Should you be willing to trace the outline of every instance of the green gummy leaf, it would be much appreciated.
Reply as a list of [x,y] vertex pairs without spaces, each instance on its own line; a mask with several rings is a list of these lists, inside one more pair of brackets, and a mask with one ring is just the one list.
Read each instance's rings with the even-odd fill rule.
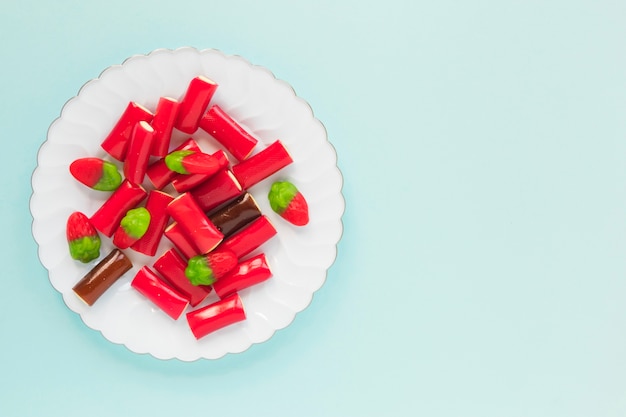
[[134,209],[129,210],[125,216],[121,221],[120,224],[126,233],[133,238],[139,239],[145,234],[149,226],[151,218],[149,211],[143,207],[139,207]]
[[99,257],[100,253],[101,239],[97,234],[96,236],[88,236],[70,241],[69,246],[70,254],[73,259],[86,263]]
[[183,158],[186,156],[195,153],[191,150],[180,150],[178,151],[174,151],[169,154],[165,157],[165,162],[167,167],[171,170],[178,173],[185,174],[190,174],[184,167],[182,163]]
[[298,189],[293,184],[288,181],[278,181],[273,183],[269,192],[268,197],[270,205],[273,211],[279,214],[285,211],[289,204],[297,193],[298,193]]
[[208,267],[207,261],[205,256],[200,255],[194,257],[190,259],[187,266],[185,270],[185,275],[193,285],[210,285],[214,283],[215,279],[213,275],[213,272],[209,266]]
[[92,188],[96,190],[103,191],[112,191],[117,189],[122,181],[122,177],[116,166],[112,163],[107,161],[103,161],[102,170],[102,175],[100,179]]

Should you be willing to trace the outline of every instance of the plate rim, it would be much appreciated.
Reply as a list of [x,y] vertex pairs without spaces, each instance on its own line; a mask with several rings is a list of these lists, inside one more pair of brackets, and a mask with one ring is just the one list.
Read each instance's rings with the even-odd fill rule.
[[[345,185],[344,177],[339,165],[339,158],[336,148],[330,140],[326,126],[316,117],[311,105],[296,93],[295,88],[289,83],[277,77],[271,70],[266,67],[252,63],[241,55],[235,54],[227,54],[216,48],[209,48],[201,49],[189,46],[185,46],[174,49],[166,48],[158,48],[144,54],[134,54],[126,58],[119,64],[112,64],[103,69],[96,78],[91,78],[82,84],[74,95],[64,102],[57,117],[50,124],[47,130],[45,139],[37,149],[37,163],[31,174],[30,181],[31,192],[29,200],[29,211],[32,218],[30,232],[37,246],[37,254],[40,264],[44,267],[49,282],[56,292],[60,294],[65,306],[71,311],[79,316],[86,327],[99,333],[108,341],[123,346],[130,351],[136,354],[148,355],[160,360],[168,360],[175,359],[185,362],[191,362],[204,359],[216,360],[230,354],[242,353],[248,350],[254,345],[266,342],[274,336],[276,332],[285,328],[292,324],[297,314],[309,307],[315,294],[326,282],[330,269],[335,263],[339,255],[339,250],[338,246],[345,232],[345,226],[343,218],[346,208],[346,200],[343,193]],[[65,298],[66,294],[57,288],[50,277],[51,269],[43,262],[41,257],[42,245],[38,239],[35,230],[37,219],[33,210],[36,204],[36,195],[35,182],[37,174],[41,169],[41,161],[52,130],[63,118],[63,112],[71,102],[78,99],[83,91],[94,82],[98,82],[107,74],[115,68],[122,68],[129,63],[137,59],[147,58],[155,54],[164,53],[174,54],[189,51],[200,55],[213,53],[227,59],[234,58],[241,61],[254,70],[260,70],[268,74],[275,81],[289,88],[293,98],[306,107],[314,123],[323,129],[324,143],[332,152],[334,157],[334,165],[339,181],[339,188],[336,196],[341,207],[338,217],[339,229],[337,238],[333,245],[333,255],[328,265],[324,267],[324,276],[319,286],[311,292],[311,296],[307,303],[300,309],[294,312],[293,318],[280,328],[273,328],[268,337],[260,341],[253,341],[241,350],[235,352],[227,351],[216,357],[201,356],[188,358],[175,354],[171,356],[159,356],[150,351],[140,352],[130,347],[127,342],[113,340],[104,333],[103,329],[94,327],[86,322],[85,317],[69,305]]]

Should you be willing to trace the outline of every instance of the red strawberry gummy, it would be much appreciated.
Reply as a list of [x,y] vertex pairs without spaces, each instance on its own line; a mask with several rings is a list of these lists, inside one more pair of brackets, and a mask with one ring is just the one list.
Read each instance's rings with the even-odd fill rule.
[[151,216],[148,210],[144,207],[138,207],[128,211],[122,220],[113,237],[113,244],[120,249],[125,249],[129,247],[142,237],[144,236],[149,226],[151,220]]
[[229,272],[237,266],[237,257],[231,250],[225,249],[219,249],[207,254],[195,256],[190,259],[184,273],[193,285],[210,285]]
[[86,263],[99,257],[100,253],[101,240],[96,230],[86,215],[80,212],[74,212],[68,218],[66,226],[66,235],[69,247],[71,257],[76,260]]
[[308,205],[304,197],[293,184],[288,181],[278,181],[273,183],[269,192],[268,197],[270,205],[273,211],[289,222],[297,226],[303,226],[309,223],[309,214]]
[[70,166],[70,172],[78,181],[91,188],[101,191],[112,191],[118,188],[122,181],[122,177],[117,168],[113,163],[97,158],[90,157],[78,159],[72,162]]
[[201,174],[210,175],[216,173],[220,168],[219,160],[215,156],[201,152],[197,152],[192,150],[178,150],[172,152],[165,157],[165,162],[168,168],[173,171],[182,174]]

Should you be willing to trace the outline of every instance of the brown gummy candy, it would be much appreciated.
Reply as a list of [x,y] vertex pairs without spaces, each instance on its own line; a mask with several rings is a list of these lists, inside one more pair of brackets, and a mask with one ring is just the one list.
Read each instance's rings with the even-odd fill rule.
[[208,217],[226,238],[261,216],[261,211],[251,194],[246,193],[239,197],[231,203],[217,210],[210,213]]
[[132,268],[132,263],[125,254],[118,249],[114,249],[79,281],[73,288],[77,296],[91,307],[105,291],[109,288],[126,272]]

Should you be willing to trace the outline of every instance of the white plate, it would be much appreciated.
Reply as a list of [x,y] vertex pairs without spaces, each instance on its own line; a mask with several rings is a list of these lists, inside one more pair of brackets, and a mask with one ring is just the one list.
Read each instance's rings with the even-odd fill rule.
[[[63,296],[65,303],[90,327],[101,332],[111,342],[122,344],[136,353],[147,353],[162,359],[177,358],[186,362],[202,358],[213,359],[248,349],[252,344],[266,341],[278,330],[290,324],[297,313],[308,306],[314,292],[321,287],[336,256],[336,246],[342,234],[341,218],[345,207],[341,191],[343,180],[337,165],[335,150],[329,142],[323,125],[315,118],[309,105],[295,94],[289,84],[274,77],[272,73],[237,56],[227,56],[218,51],[183,48],[175,50],[157,50],[147,55],[133,56],[123,63],[106,69],[97,79],[87,82],[75,97],[66,103],[59,118],[53,122],[38,155],[38,165],[33,174],[30,207],[33,218],[33,235],[39,246],[39,259],[48,270],[51,283]],[[279,234],[258,249],[267,255],[274,275],[268,281],[240,292],[248,319],[196,340],[193,336],[184,316],[175,322],[131,287],[130,282],[142,264],[152,264],[152,259],[129,250],[125,251],[135,266],[117,282],[91,307],[86,306],[72,291],[73,285],[113,248],[110,240],[104,236],[100,259],[85,265],[70,258],[65,236],[65,222],[71,211],[81,211],[90,216],[110,194],[91,190],[76,181],[69,173],[69,163],[80,157],[94,156],[111,160],[99,146],[131,99],[154,111],[160,96],[182,97],[191,78],[204,74],[220,84],[211,102],[220,106],[260,140],[255,152],[277,139],[281,140],[293,157],[294,163],[250,189],[262,210],[272,221]],[[272,180],[291,179],[308,199],[311,223],[301,229],[287,223],[272,212],[267,201],[267,193]],[[214,147],[214,141],[199,129],[193,136],[207,152]],[[163,237],[157,256],[171,246],[167,239]],[[173,141],[177,143],[189,136],[175,132]],[[213,294],[199,307],[217,299]]]

